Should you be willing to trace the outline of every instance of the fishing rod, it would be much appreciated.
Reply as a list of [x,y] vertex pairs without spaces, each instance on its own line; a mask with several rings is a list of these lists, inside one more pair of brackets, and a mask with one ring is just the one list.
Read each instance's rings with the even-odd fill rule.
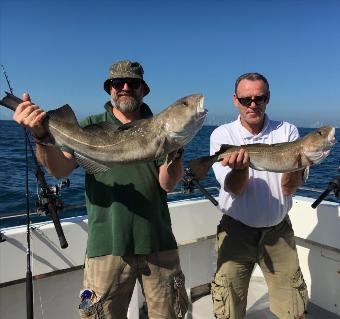
[[[27,319],[34,319],[33,296],[33,280],[31,268],[31,250],[30,227],[30,212],[29,195],[28,176],[29,174],[28,169],[29,165],[28,160],[28,147],[29,145],[36,168],[36,172],[35,174],[37,182],[41,190],[38,192],[37,211],[39,215],[45,215],[50,214],[54,224],[60,243],[61,248],[65,248],[69,247],[59,220],[58,212],[62,209],[63,205],[59,196],[59,192],[62,186],[67,187],[69,186],[69,180],[60,187],[52,187],[48,185],[45,179],[43,170],[41,168],[37,160],[28,135],[27,129],[23,127],[24,131],[25,143],[25,185],[26,207],[27,240],[27,259],[26,282],[26,307]],[[7,74],[3,64],[1,65],[10,93],[6,92],[7,96],[13,97],[15,101],[19,103],[24,102],[15,96],[14,96],[12,88]],[[6,103],[3,98],[1,101],[0,99],[0,104],[13,110],[13,105],[10,103]]]
[[[38,194],[37,209],[37,213],[42,216],[50,215],[54,224],[59,240],[62,249],[69,247],[59,220],[58,212],[62,210],[63,206],[60,196],[60,189],[71,185],[68,179],[60,184],[60,186],[52,186],[48,185],[46,181],[44,176],[45,174],[36,158],[34,151],[32,146],[26,129],[24,128],[26,140],[31,150],[32,156],[35,163],[36,168],[36,172],[35,174],[37,182],[41,190]],[[24,101],[14,95],[13,94],[13,90],[9,82],[8,77],[4,69],[4,66],[2,65],[3,70],[10,92],[11,93],[6,92],[6,96],[0,101],[0,105],[2,105],[14,111],[17,104]]]
[[[329,182],[327,187],[316,200],[312,203],[311,207],[315,209],[329,193],[333,191],[334,194],[337,199],[340,199],[340,176],[338,176]],[[338,168],[339,173],[340,172],[340,168]]]
[[[27,133],[26,128],[23,128],[25,133],[25,174],[25,186],[26,208],[26,223],[27,227],[26,236],[27,244],[26,259],[27,263],[26,272],[26,309],[27,319],[34,319],[33,298],[33,284],[31,266],[31,252],[30,229],[30,225],[29,198],[28,175],[28,160],[27,137]],[[7,74],[3,65],[1,65],[7,84],[11,93],[13,94],[13,90],[10,84]]]

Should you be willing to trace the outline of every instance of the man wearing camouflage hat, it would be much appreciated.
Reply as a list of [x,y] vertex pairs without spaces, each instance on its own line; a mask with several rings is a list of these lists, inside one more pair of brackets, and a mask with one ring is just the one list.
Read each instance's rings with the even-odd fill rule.
[[[172,231],[170,217],[165,193],[173,190],[183,174],[180,152],[172,164],[168,167],[166,160],[121,165],[117,164],[107,172],[92,175],[86,174],[85,181],[85,192],[88,217],[88,232],[87,253],[85,264],[83,288],[80,294],[81,301],[79,306],[81,318],[93,318],[118,319],[127,318],[127,311],[137,278],[142,285],[146,300],[149,318],[182,318],[185,314],[188,302],[184,284],[184,276],[180,267],[177,244]],[[104,83],[104,89],[112,98],[105,105],[105,113],[90,116],[80,123],[81,126],[103,122],[115,123],[119,125],[153,116],[150,109],[143,101],[143,97],[151,91],[143,78],[143,67],[137,62],[124,60],[111,65],[108,78]],[[67,177],[77,166],[72,150],[64,147],[46,146],[39,144],[39,138],[47,134],[41,124],[46,114],[37,106],[32,104],[27,93],[23,95],[23,103],[19,104],[13,118],[19,123],[30,129],[37,142],[37,158],[55,178]]]

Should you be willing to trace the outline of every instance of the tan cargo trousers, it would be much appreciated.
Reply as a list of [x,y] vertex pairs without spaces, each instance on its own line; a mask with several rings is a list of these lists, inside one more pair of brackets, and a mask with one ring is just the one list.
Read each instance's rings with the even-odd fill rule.
[[184,281],[184,275],[181,270],[177,250],[170,250],[154,253],[149,255],[117,256],[104,256],[92,258],[86,258],[85,265],[83,288],[91,292],[91,298],[89,303],[85,306],[83,301],[80,306],[80,317],[94,319],[122,319],[127,318],[128,307],[131,299],[136,280],[138,279],[142,286],[147,303],[148,315],[149,319],[174,319],[183,318],[188,308],[188,299],[185,288]]
[[288,216],[279,224],[273,227],[255,228],[245,225],[224,214],[218,228],[216,246],[218,254],[217,269],[213,280],[211,289],[213,301],[214,315],[219,319],[241,319],[245,318],[249,282],[255,263],[259,264],[268,286],[270,306],[272,312],[281,319],[294,319],[303,316],[306,306],[308,297],[307,288],[300,270],[292,226]]

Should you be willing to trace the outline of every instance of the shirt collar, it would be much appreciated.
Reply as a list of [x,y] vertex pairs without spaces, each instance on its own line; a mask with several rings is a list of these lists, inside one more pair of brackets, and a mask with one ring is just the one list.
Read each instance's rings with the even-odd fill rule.
[[249,139],[249,140],[255,137],[257,137],[257,138],[266,136],[268,131],[269,125],[269,118],[267,114],[265,114],[264,120],[264,124],[262,129],[260,133],[256,135],[254,135],[250,132],[241,124],[240,115],[239,115],[237,119],[237,123],[239,127],[239,130],[243,139]]

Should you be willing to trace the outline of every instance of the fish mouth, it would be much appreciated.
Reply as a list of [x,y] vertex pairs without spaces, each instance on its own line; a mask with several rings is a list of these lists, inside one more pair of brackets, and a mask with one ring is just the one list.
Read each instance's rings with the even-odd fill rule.
[[325,158],[326,157],[330,154],[332,148],[337,142],[336,138],[335,137],[335,128],[333,128],[330,132],[330,133],[327,139],[327,145],[323,150],[322,152]]
[[199,97],[199,101],[197,105],[197,111],[200,112],[198,111],[203,111],[204,109],[204,98],[205,97],[201,96]]
[[208,114],[208,110],[204,109],[204,110],[198,113],[197,116],[198,120],[204,119],[207,115]]
[[327,144],[329,145],[329,149],[337,143],[337,141],[335,135],[335,128],[333,127],[329,133],[327,140]]
[[333,147],[337,142],[338,141],[334,138],[330,140],[329,142]]
[[327,156],[329,155],[331,151],[330,148],[326,150],[325,150],[321,153],[323,153],[323,158],[329,157]]
[[197,118],[200,119],[205,118],[208,112],[208,110],[204,108],[204,96],[201,96],[198,104],[197,105],[197,110],[196,108],[197,114]]
[[329,141],[328,141],[327,145],[323,147],[322,152],[328,156],[331,150],[336,142],[336,141],[337,140],[333,139]]

